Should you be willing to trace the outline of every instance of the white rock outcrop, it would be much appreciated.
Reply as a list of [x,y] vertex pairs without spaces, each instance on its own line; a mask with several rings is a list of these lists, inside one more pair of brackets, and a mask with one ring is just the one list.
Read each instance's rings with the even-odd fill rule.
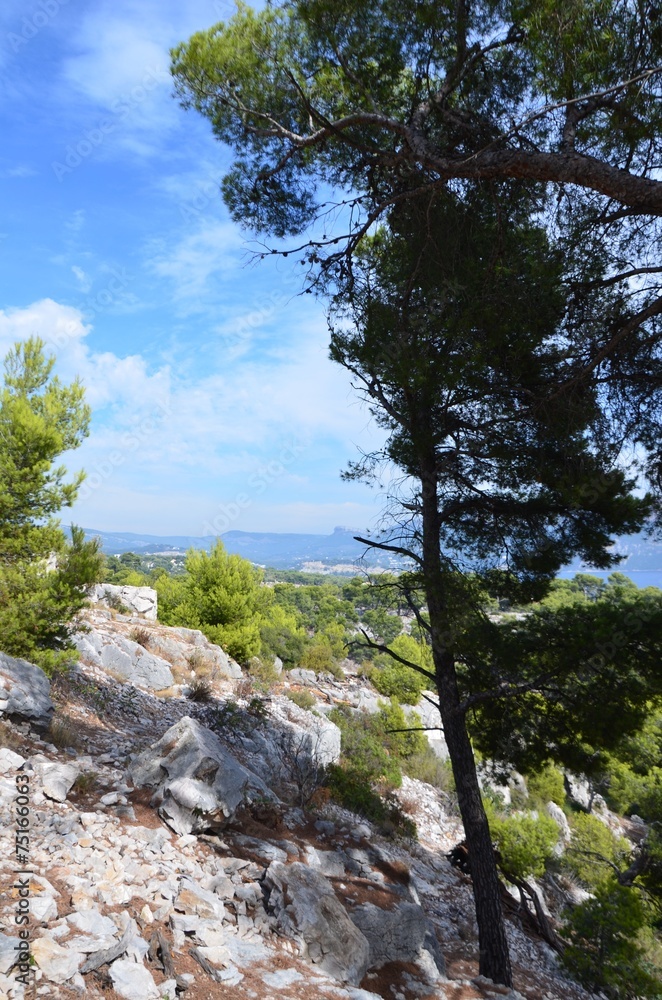
[[238,762],[224,747],[216,735],[189,716],[184,716],[177,724],[171,727],[155,745],[142,753],[131,764],[128,775],[137,787],[147,786],[154,789],[153,803],[158,804],[158,813],[177,834],[194,833],[223,828],[241,805],[259,798],[277,802],[275,795],[259,777]]
[[137,686],[153,690],[162,690],[170,687],[174,682],[171,665],[168,661],[144,648],[142,644],[112,630],[95,629],[74,637],[75,644],[85,663],[96,666]]
[[268,868],[264,882],[269,893],[268,908],[275,915],[280,931],[298,942],[303,956],[336,979],[358,986],[370,965],[370,948],[366,938],[350,919],[344,907],[337,898],[331,885],[324,876],[312,868],[299,862],[288,865],[274,861]]
[[50,683],[44,671],[26,660],[12,657],[0,652],[0,715],[17,716],[30,722],[35,728],[46,729],[50,723],[54,709],[50,696]]
[[104,604],[110,607],[124,606],[130,614],[140,615],[148,620],[156,620],[158,606],[157,593],[153,588],[115,585],[105,583],[96,585],[90,589],[89,594],[91,602]]

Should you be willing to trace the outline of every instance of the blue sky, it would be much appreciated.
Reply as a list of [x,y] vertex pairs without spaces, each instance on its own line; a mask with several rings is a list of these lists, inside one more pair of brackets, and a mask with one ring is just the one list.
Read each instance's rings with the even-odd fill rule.
[[365,486],[340,482],[339,471],[362,449],[373,447],[379,435],[344,373],[327,359],[327,336],[322,303],[298,295],[300,278],[290,258],[252,264],[249,238],[230,221],[217,189],[230,157],[198,116],[182,110],[172,96],[168,50],[172,45],[232,13],[226,0],[2,0],[0,11],[1,216],[0,221],[0,352],[4,355],[13,342],[36,333],[46,341],[63,378],[82,377],[94,415],[91,435],[80,449],[65,457],[69,469],[85,468],[89,476],[74,510],[63,519],[98,529],[200,535],[223,529],[330,532],[336,524],[364,529],[375,524],[382,498]]

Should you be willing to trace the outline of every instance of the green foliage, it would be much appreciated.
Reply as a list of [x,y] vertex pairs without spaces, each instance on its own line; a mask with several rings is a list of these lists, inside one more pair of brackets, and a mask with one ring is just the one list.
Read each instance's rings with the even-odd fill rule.
[[4,360],[4,382],[0,397],[0,563],[14,565],[17,561],[44,558],[61,547],[62,540],[58,525],[52,518],[63,507],[72,506],[84,477],[82,472],[66,483],[66,468],[52,465],[62,453],[78,447],[89,432],[90,411],[84,402],[84,390],[79,380],[66,387],[52,373],[55,359],[44,354],[45,343],[38,338],[31,338],[22,344],[16,344]]
[[362,622],[369,628],[373,635],[383,644],[392,644],[395,639],[402,633],[402,623],[398,615],[391,614],[384,608],[376,608],[372,609],[367,609],[362,616]]
[[296,666],[300,663],[307,641],[307,637],[305,631],[298,623],[296,615],[284,606],[274,603],[268,610],[268,615],[260,625],[261,652],[263,657],[280,658],[285,668],[289,669]]
[[499,815],[493,806],[487,801],[486,806],[491,833],[500,851],[502,868],[506,874],[511,874],[517,878],[525,878],[529,876],[541,877],[544,873],[547,863],[552,856],[559,837],[558,825],[549,817],[543,814],[537,816],[519,812],[510,816]]
[[616,838],[609,828],[593,815],[584,813],[578,813],[570,817],[572,839],[563,856],[563,865],[592,892],[603,883],[606,877],[612,870],[611,865],[617,864],[630,855],[629,844],[622,838]]
[[544,807],[550,800],[561,807],[565,805],[566,797],[563,775],[561,771],[552,765],[548,765],[539,771],[530,775],[526,775],[526,783],[530,802],[533,807]]
[[374,667],[369,674],[370,681],[381,694],[397,698],[400,703],[414,705],[419,701],[421,692],[434,686],[434,668],[430,649],[427,644],[421,643],[409,635],[404,634],[396,637],[389,646],[397,655],[421,667],[431,675],[427,677],[404,665],[386,654],[381,654],[373,660]]
[[310,711],[315,707],[316,700],[312,693],[306,690],[292,690],[287,692],[286,693],[286,697],[300,708]]
[[190,683],[188,687],[187,698],[195,702],[206,702],[210,701],[213,695],[213,690],[210,682],[207,678],[199,677],[195,677]]
[[276,583],[273,589],[276,604],[287,609],[294,615],[298,624],[310,632],[319,633],[329,626],[354,624],[357,620],[357,614],[351,602],[340,598],[340,588],[335,584],[326,581],[318,585],[297,586],[291,583]]
[[156,582],[160,620],[165,624],[198,628],[213,642],[221,646],[239,662],[246,663],[252,656],[259,655],[261,647],[260,628],[266,621],[271,598],[270,589],[261,587],[261,572],[240,556],[228,554],[218,539],[210,553],[192,550],[187,554],[185,575],[181,577],[160,577]]
[[429,745],[420,753],[414,753],[403,760],[401,765],[403,773],[410,777],[427,783],[450,796],[455,796],[455,783],[451,765],[449,760],[442,760],[435,753]]
[[280,676],[272,661],[268,660],[264,660],[259,657],[255,656],[250,659],[247,665],[248,672],[251,680],[259,691],[266,694],[274,685],[278,683]]
[[305,648],[300,661],[301,667],[318,673],[327,672],[342,678],[342,671],[336,666],[331,643],[326,635],[323,633],[316,636]]
[[[659,671],[660,641],[662,634],[662,594],[627,589],[627,593],[533,612],[520,620],[478,623],[461,638],[471,667],[471,687],[475,690],[489,689],[492,677],[499,676],[503,684],[524,685],[522,695],[502,703],[498,698],[481,706],[472,721],[472,737],[485,758],[507,760],[520,771],[531,773],[552,759],[576,773],[598,774],[605,769],[606,752],[615,752],[625,738],[641,730],[650,714],[651,702],[662,695],[662,676]],[[544,678],[543,685],[525,685],[535,678]]]
[[35,337],[14,347],[5,360],[4,384],[0,393],[0,640],[3,652],[33,661],[50,673],[76,656],[71,640],[75,616],[86,604],[85,587],[101,579],[102,563],[97,540],[86,543],[82,529],[72,527],[69,543],[54,516],[64,506],[72,506],[84,474],[80,473],[67,483],[65,467],[53,464],[62,453],[79,445],[87,434],[90,416],[79,381],[65,387],[52,373],[54,359],[45,357],[43,342]]
[[381,786],[393,788],[401,786],[402,776],[398,761],[385,745],[383,727],[377,722],[376,717],[353,712],[348,708],[335,708],[327,717],[341,729],[341,761],[355,774],[369,784],[380,782]]
[[387,788],[399,787],[402,780],[402,764],[409,759],[424,753],[428,745],[423,733],[415,729],[422,724],[415,712],[407,719],[402,708],[394,698],[387,702],[381,703],[379,711],[371,715],[355,712],[348,708],[336,708],[327,716],[341,729],[341,763],[345,763],[352,771],[363,776],[366,781]]
[[386,833],[395,833],[411,839],[416,838],[416,824],[403,814],[395,800],[378,794],[362,771],[351,766],[342,767],[332,763],[326,770],[325,780],[333,799],[345,808],[357,813],[376,823]]
[[601,990],[615,1000],[637,1000],[644,997],[658,998],[662,992],[662,980],[646,967],[640,936],[647,922],[647,915],[640,895],[637,891],[619,884],[612,877],[596,887],[594,896],[574,909],[569,916],[563,933],[570,941],[561,958],[568,971],[588,988],[595,991]]

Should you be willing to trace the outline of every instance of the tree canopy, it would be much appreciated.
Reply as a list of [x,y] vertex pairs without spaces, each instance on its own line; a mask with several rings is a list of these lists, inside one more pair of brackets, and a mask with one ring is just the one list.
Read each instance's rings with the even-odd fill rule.
[[0,634],[3,652],[32,660],[49,670],[66,662],[71,650],[70,636],[75,615],[86,603],[85,586],[101,579],[102,561],[97,542],[85,542],[83,530],[72,527],[69,545],[55,516],[62,507],[72,506],[84,476],[82,472],[67,482],[66,467],[53,464],[63,452],[78,447],[88,432],[90,412],[84,401],[84,391],[78,380],[66,387],[52,373],[55,359],[46,357],[42,340],[31,338],[13,348],[5,358],[3,387],[0,393]]
[[[232,21],[196,35],[173,52],[173,72],[182,102],[199,110],[236,155],[222,188],[233,217],[259,235],[286,239],[279,252],[291,253],[297,235],[310,282],[332,296],[332,357],[350,371],[388,437],[384,449],[354,464],[349,475],[370,477],[384,461],[403,475],[391,498],[394,529],[376,544],[410,557],[417,568],[401,587],[431,648],[432,666],[395,658],[435,683],[471,860],[481,950],[480,971],[499,982],[512,983],[492,848],[467,728],[473,712],[482,712],[502,750],[505,745],[484,705],[496,703],[496,718],[519,696],[509,753],[513,753],[539,698],[550,707],[541,733],[551,757],[582,697],[592,696],[600,669],[614,680],[610,693],[628,697],[624,728],[642,725],[645,698],[659,694],[649,661],[635,662],[641,622],[637,615],[622,624],[624,638],[614,639],[614,620],[603,606],[560,611],[565,637],[555,634],[551,613],[541,612],[512,628],[500,628],[484,614],[485,590],[523,602],[544,595],[556,571],[576,555],[603,569],[619,560],[609,548],[614,535],[638,531],[659,509],[662,358],[657,318],[662,313],[657,246],[662,184],[657,178],[662,37],[650,4],[586,0],[559,5],[521,0],[461,2],[284,0],[257,13],[242,4]],[[558,705],[544,679],[550,676],[567,697]],[[594,656],[596,638],[604,638],[610,652]],[[426,608],[412,597],[422,588]]]

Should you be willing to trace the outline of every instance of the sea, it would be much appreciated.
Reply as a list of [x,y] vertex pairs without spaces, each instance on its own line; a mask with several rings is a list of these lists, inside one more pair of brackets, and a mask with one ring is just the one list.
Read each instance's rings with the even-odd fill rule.
[[556,576],[565,579],[571,579],[578,573],[583,573],[606,579],[612,572],[620,572],[634,582],[638,588],[655,587],[662,590],[662,571],[642,571],[622,569],[617,567],[606,571],[583,567],[579,568],[574,567],[569,569],[561,570]]

